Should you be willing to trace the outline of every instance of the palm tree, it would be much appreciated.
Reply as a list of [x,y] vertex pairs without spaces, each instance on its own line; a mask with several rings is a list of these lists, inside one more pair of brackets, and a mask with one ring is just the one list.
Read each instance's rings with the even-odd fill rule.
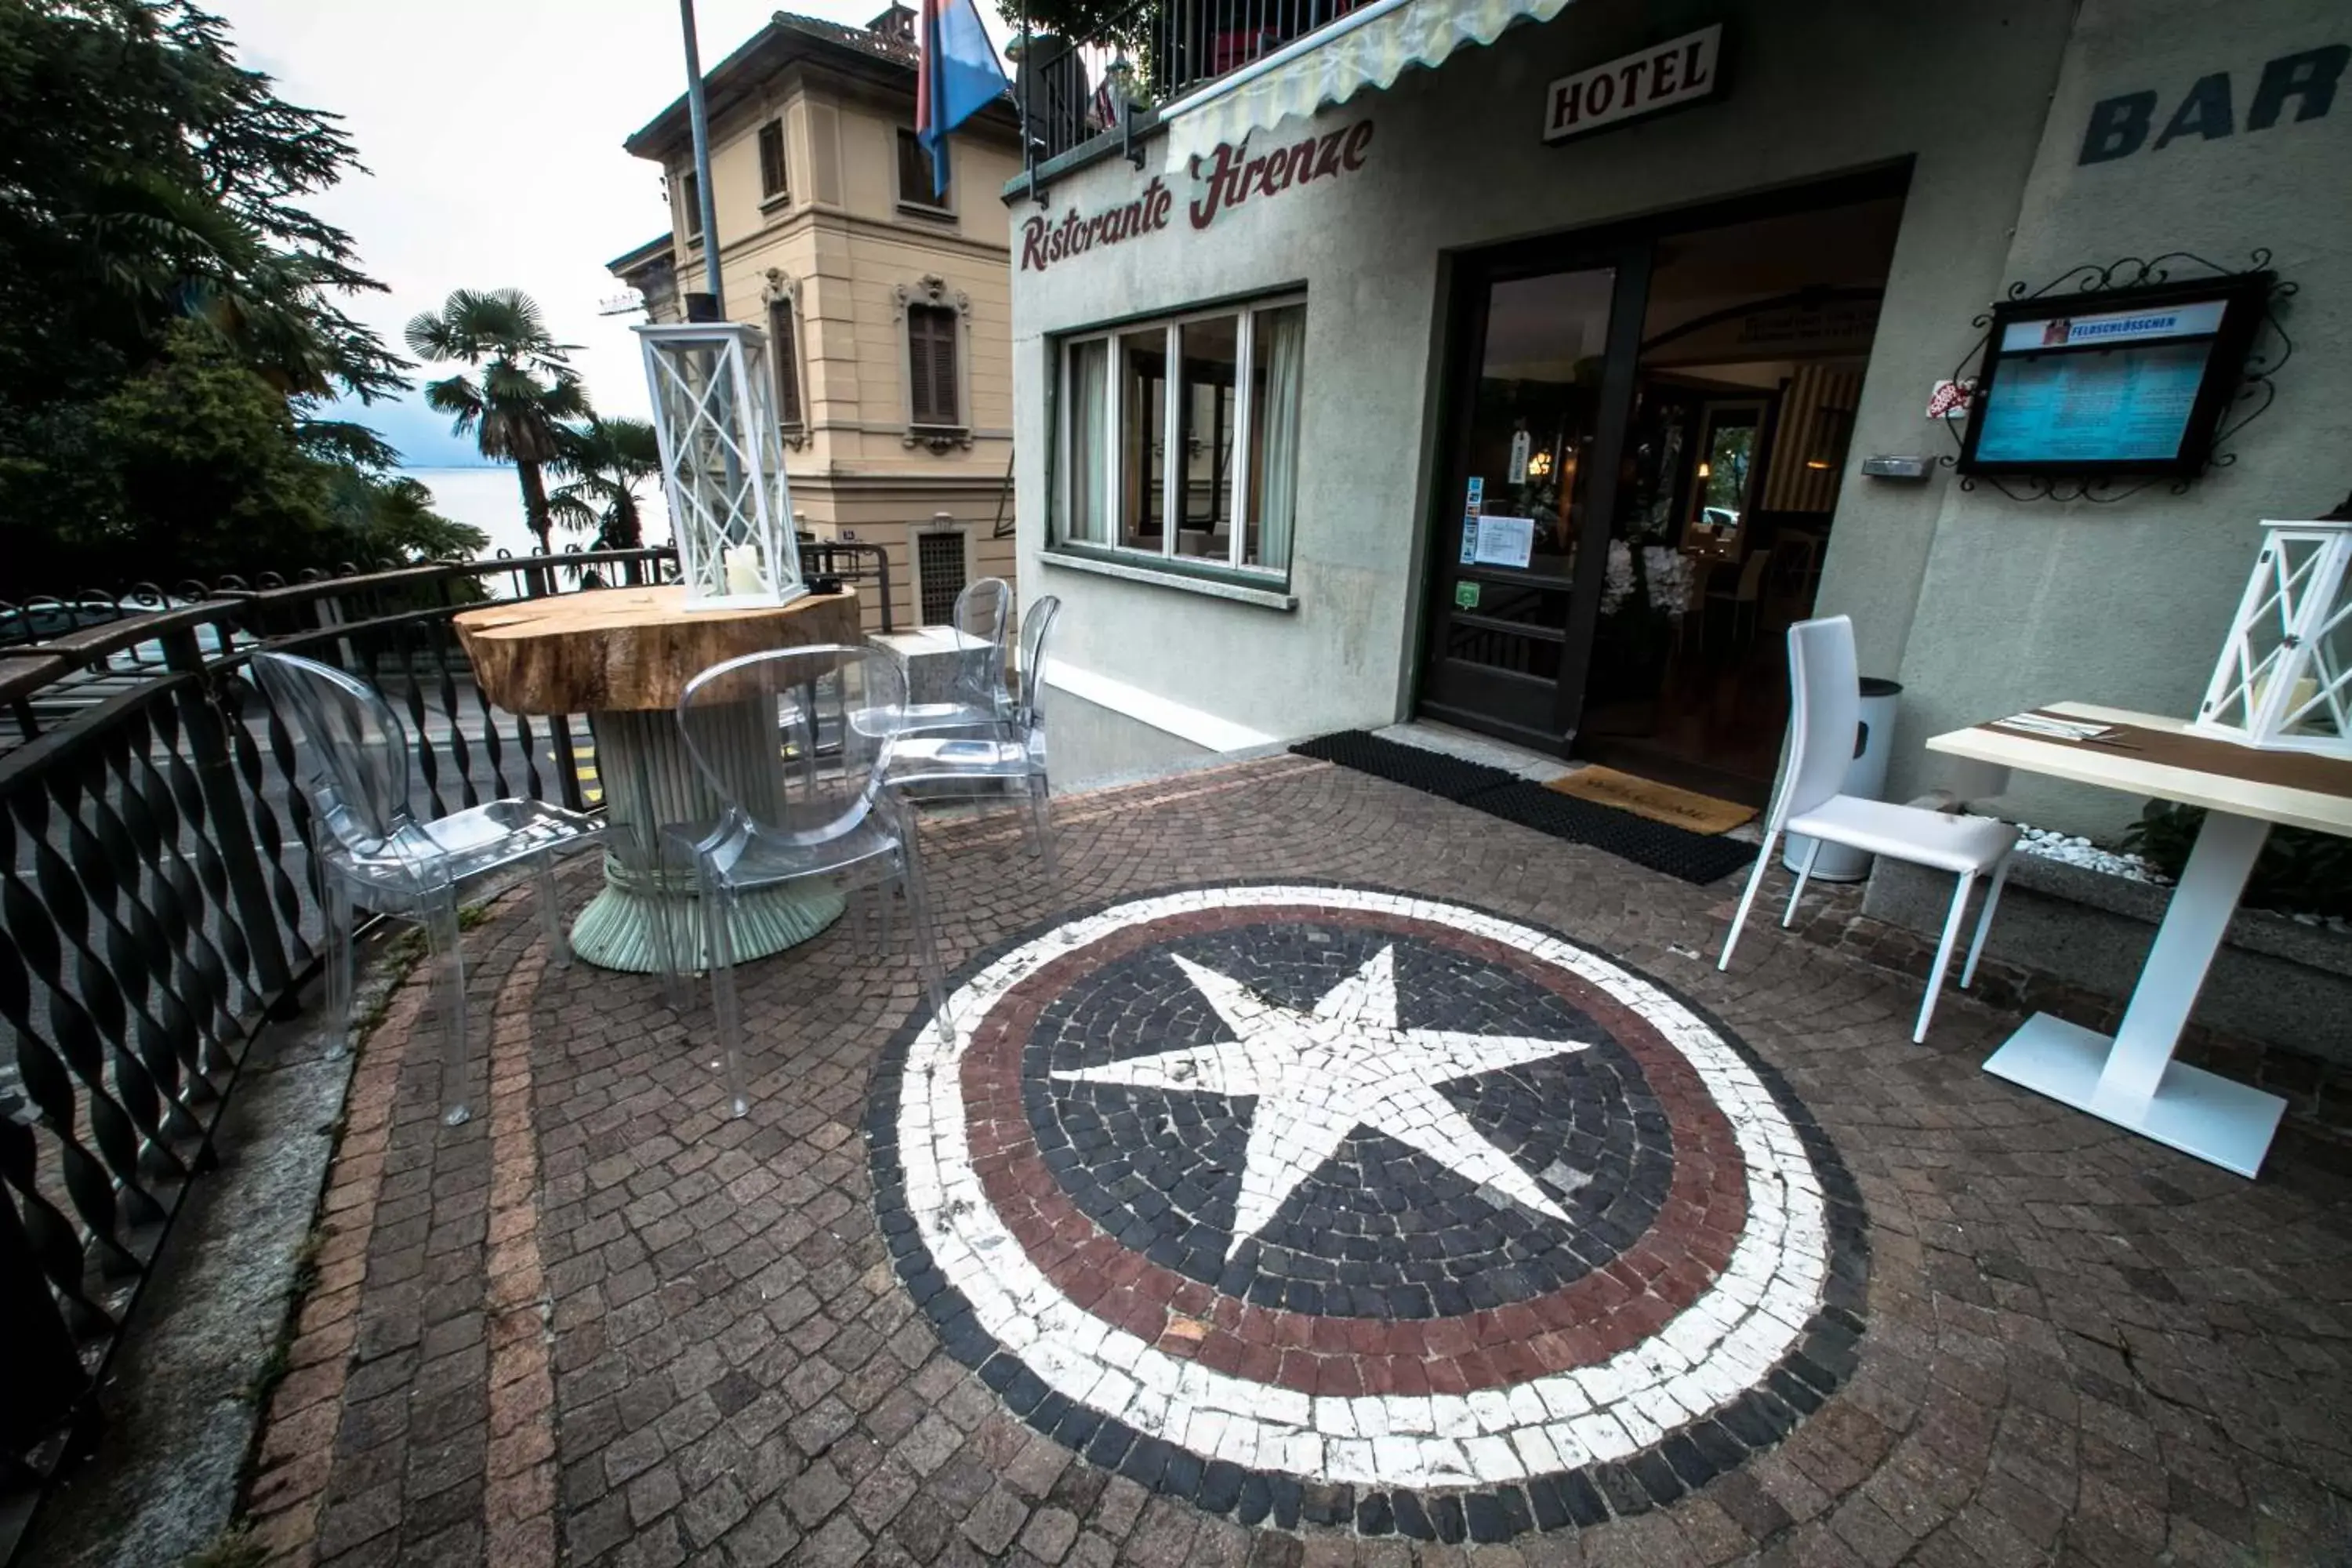
[[564,426],[559,437],[561,451],[551,467],[569,480],[549,497],[551,515],[569,528],[596,528],[593,549],[636,549],[644,543],[636,486],[660,472],[656,431],[649,421],[625,417],[606,418],[591,415],[584,424]]
[[429,383],[423,388],[428,407],[453,416],[456,433],[474,435],[483,457],[517,465],[527,521],[543,552],[551,551],[551,512],[541,468],[561,458],[563,422],[591,416],[583,384],[566,356],[572,347],[553,342],[536,303],[518,289],[459,289],[451,292],[441,310],[422,312],[408,322],[404,334],[410,350],[427,362],[462,362],[481,370],[478,381],[461,374]]

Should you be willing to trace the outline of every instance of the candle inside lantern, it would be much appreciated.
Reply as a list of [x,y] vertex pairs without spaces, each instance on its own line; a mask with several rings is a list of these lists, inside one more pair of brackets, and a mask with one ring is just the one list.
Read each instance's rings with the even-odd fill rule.
[[759,553],[755,544],[728,546],[722,552],[726,591],[730,595],[756,595],[763,592],[764,586],[759,563]]
[[[2305,677],[2294,680],[2284,712],[2291,715],[2298,712],[2317,695],[2317,682],[2314,678]],[[2264,669],[2253,680],[2247,702],[2250,710],[2259,707],[2265,700],[2275,679],[2275,670]]]

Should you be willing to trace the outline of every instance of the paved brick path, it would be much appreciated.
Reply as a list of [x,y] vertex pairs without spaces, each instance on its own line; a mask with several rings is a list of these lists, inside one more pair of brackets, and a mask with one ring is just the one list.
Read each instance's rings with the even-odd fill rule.
[[1063,915],[1176,886],[1287,877],[1421,893],[1563,933],[1685,994],[1782,1076],[1853,1174],[1867,1215],[1868,1291],[1856,1366],[1794,1430],[1663,1507],[1612,1496],[1618,1518],[1486,1546],[1359,1536],[1355,1522],[1396,1528],[1384,1510],[1330,1524],[1248,1526],[1107,1471],[1032,1428],[944,1345],[900,1279],[875,1213],[866,1129],[874,1065],[920,994],[903,958],[877,967],[848,928],[744,973],[747,1035],[757,1043],[751,1116],[723,1121],[706,1016],[673,1017],[652,980],[546,965],[524,893],[468,936],[474,984],[495,1032],[473,1122],[440,1126],[436,1056],[410,984],[364,1051],[325,1206],[329,1229],[249,1498],[261,1537],[292,1561],[352,1563],[1021,1562],[1159,1564],[1444,1561],[1619,1563],[2319,1563],[2352,1556],[2352,1226],[2328,1152],[2284,1138],[2263,1181],[2250,1184],[1989,1079],[1974,1068],[2013,1020],[1950,995],[1927,1048],[1906,1044],[1916,985],[1756,924],[1730,976],[1711,968],[1729,892],[1691,888],[1368,777],[1288,757],[1057,804],[1063,885],[1045,887],[1008,817],[946,825],[926,840],[952,967]]

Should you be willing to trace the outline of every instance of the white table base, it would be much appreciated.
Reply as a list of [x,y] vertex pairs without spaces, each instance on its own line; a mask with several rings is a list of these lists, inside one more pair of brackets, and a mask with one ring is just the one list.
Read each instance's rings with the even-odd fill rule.
[[2267,822],[2209,811],[2115,1037],[2044,1015],[2035,1015],[1985,1062],[1984,1070],[2244,1176],[2257,1174],[2285,1106],[2283,1099],[2170,1059],[2269,829]]
[[2258,1173],[2285,1105],[2282,1099],[2183,1063],[2172,1062],[2166,1068],[2155,1093],[2140,1105],[2103,1106],[2096,1090],[2115,1045],[2112,1037],[2049,1015],[2033,1015],[1984,1065],[1986,1071],[2239,1174],[2252,1178]]

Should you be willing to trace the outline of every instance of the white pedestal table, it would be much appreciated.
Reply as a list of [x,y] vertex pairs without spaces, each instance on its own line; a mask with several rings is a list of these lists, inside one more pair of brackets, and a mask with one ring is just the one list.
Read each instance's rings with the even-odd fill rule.
[[2285,1104],[2278,1097],[2172,1059],[2179,1039],[2273,823],[2352,837],[2352,761],[2262,750],[2190,732],[2182,720],[2063,701],[2040,711],[2112,726],[2113,742],[2066,742],[1984,725],[1937,735],[1926,742],[1929,751],[2205,808],[2208,814],[2114,1037],[2042,1014],[2032,1016],[1984,1064],[1985,1070],[2242,1175],[2257,1174]]

